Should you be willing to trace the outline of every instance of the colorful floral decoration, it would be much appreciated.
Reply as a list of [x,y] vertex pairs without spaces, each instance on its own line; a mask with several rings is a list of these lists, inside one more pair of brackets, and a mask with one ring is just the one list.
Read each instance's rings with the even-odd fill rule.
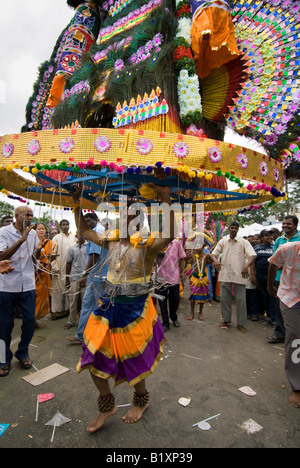
[[229,125],[242,134],[255,139],[268,147],[268,153],[277,159],[282,149],[287,146],[285,142],[291,142],[294,135],[295,127],[298,123],[298,115],[300,108],[299,73],[299,66],[298,59],[300,46],[299,37],[299,2],[291,0],[273,0],[269,2],[234,2],[232,13],[238,47],[246,67],[247,78],[230,108],[229,114],[225,117]]
[[115,73],[119,72],[120,70],[124,70],[125,67],[124,62],[122,59],[117,59],[114,65]]
[[70,89],[66,89],[64,92],[61,100],[63,101],[71,96],[76,95],[83,92],[90,92],[90,86],[88,80],[87,80],[79,82]]
[[175,50],[174,57],[176,69],[178,76],[178,100],[180,112],[180,116],[182,124],[187,127],[191,124],[195,124],[201,122],[202,113],[201,98],[199,88],[199,82],[194,61],[192,56],[191,47],[191,31],[192,23],[190,6],[188,0],[180,1],[176,0],[176,5],[178,21],[178,28],[175,40]]
[[13,144],[8,142],[9,143],[4,144],[1,152],[2,156],[6,158],[11,157],[14,152],[14,146]]
[[183,159],[189,154],[189,148],[187,144],[183,142],[176,142],[173,147],[173,151],[178,158]]
[[248,166],[248,157],[243,153],[239,153],[237,157],[237,161],[243,169],[246,169]]
[[222,154],[220,149],[216,147],[212,147],[208,149],[208,154],[210,158],[210,159],[213,163],[217,163],[221,161],[222,157]]
[[109,40],[116,35],[127,30],[140,23],[144,20],[146,16],[150,15],[153,10],[162,4],[162,0],[151,0],[151,1],[139,8],[131,12],[126,16],[120,18],[111,25],[104,28],[100,30],[99,35],[97,40],[97,44],[102,44]]
[[105,136],[99,136],[94,142],[94,146],[97,151],[101,153],[103,153],[109,151],[111,147],[111,143],[112,144],[109,138]]
[[153,147],[151,140],[145,138],[141,138],[141,139],[137,141],[136,148],[136,149],[139,153],[144,155],[148,154],[152,151]]
[[268,166],[266,162],[265,163],[264,161],[259,164],[260,171],[263,176],[267,176],[269,172]]
[[74,140],[69,137],[68,137],[64,139],[57,145],[62,153],[67,154],[72,152],[75,147],[75,143]]
[[38,154],[41,148],[40,146],[40,142],[36,139],[32,139],[27,145],[27,151],[30,155],[34,156]]
[[280,173],[279,169],[275,168],[274,169],[273,171],[274,175],[274,179],[277,183],[278,182],[280,177]]

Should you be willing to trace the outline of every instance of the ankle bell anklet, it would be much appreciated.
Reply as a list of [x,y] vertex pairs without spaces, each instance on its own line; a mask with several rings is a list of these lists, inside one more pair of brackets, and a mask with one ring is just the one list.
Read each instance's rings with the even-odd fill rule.
[[110,394],[103,396],[99,396],[98,401],[98,406],[99,412],[105,413],[111,411],[112,411],[115,406],[115,399],[114,395]]
[[149,401],[150,398],[149,393],[146,389],[145,392],[145,393],[141,395],[139,395],[135,392],[134,391],[133,400],[133,405],[139,407],[143,407],[147,405]]

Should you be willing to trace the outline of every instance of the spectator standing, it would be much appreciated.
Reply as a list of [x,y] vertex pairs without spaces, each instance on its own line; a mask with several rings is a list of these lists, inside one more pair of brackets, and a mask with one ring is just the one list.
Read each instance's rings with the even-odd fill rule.
[[13,269],[9,275],[0,275],[0,339],[5,342],[6,351],[5,362],[0,365],[0,377],[6,377],[9,373],[13,354],[10,348],[11,336],[14,325],[14,310],[16,305],[19,305],[22,315],[22,325],[21,338],[15,356],[19,361],[22,368],[27,369],[31,368],[32,362],[29,356],[29,345],[33,336],[36,322],[35,317],[35,310],[36,300],[34,267],[32,255],[39,259],[43,243],[39,241],[35,231],[30,227],[33,216],[32,210],[27,206],[22,206],[15,209],[15,222],[7,226],[0,229],[0,260],[11,260]]
[[[274,247],[274,254],[278,249],[279,247],[287,243],[300,242],[300,233],[297,228],[298,228],[298,218],[293,215],[287,215],[284,219],[282,225],[283,235],[276,240]],[[280,303],[276,297],[275,312],[276,326],[273,335],[268,338],[269,343],[283,343],[285,340],[285,327],[283,317],[281,312]],[[279,269],[276,276],[275,283],[275,288],[278,289],[280,284],[281,277],[282,271]]]
[[[86,288],[82,303],[81,311],[76,336],[72,336],[67,338],[70,343],[81,343],[83,339],[83,334],[90,315],[98,306],[99,298],[104,295],[104,292],[101,283],[102,279],[106,277],[108,269],[108,264],[107,249],[102,249],[101,246],[89,241],[86,247],[87,259],[88,257],[87,265],[80,282],[81,288]],[[95,213],[89,213],[84,216],[85,221],[89,228],[97,232],[100,238],[105,229]]]
[[[270,264],[268,287],[269,293],[274,297],[278,296],[280,302],[280,306],[284,321],[286,333],[285,348],[285,369],[292,391],[289,400],[290,404],[296,408],[300,408],[300,373],[299,369],[300,361],[299,356],[300,334],[300,242],[295,242],[282,245],[269,260]],[[279,290],[277,290],[274,284],[276,274],[278,268],[282,268]]]
[[9,225],[13,223],[13,216],[9,215],[7,215],[3,217],[1,221],[1,227],[4,227]]
[[180,327],[177,313],[180,301],[180,285],[184,280],[184,260],[186,256],[184,249],[180,241],[175,238],[168,246],[165,252],[159,253],[157,259],[157,274],[159,282],[164,284],[164,286],[158,290],[159,295],[163,296],[165,300],[159,300],[162,319],[162,325],[165,332],[170,329],[170,323],[169,318],[171,319],[175,327]]
[[67,253],[69,249],[76,241],[76,237],[72,234],[69,233],[69,229],[70,225],[68,220],[62,220],[60,223],[60,233],[53,237],[52,241],[56,246],[56,251],[57,257],[52,264],[52,290],[51,311],[52,319],[55,320],[64,317],[69,314],[69,302],[65,282],[66,284],[66,263]]
[[87,262],[87,258],[85,240],[82,236],[77,236],[77,240],[75,244],[70,247],[67,254],[66,275],[66,287],[68,291],[70,311],[69,317],[67,322],[64,327],[65,329],[69,329],[73,327],[76,323],[76,317],[78,310],[78,303],[79,299],[83,299],[85,291],[85,286],[83,289],[81,286],[80,281],[84,272],[86,268]]
[[276,302],[273,297],[269,295],[267,286],[268,280],[269,258],[273,255],[274,245],[272,232],[267,230],[263,230],[260,235],[262,242],[261,244],[255,246],[254,249],[257,255],[255,262],[251,267],[251,281],[260,291],[263,297],[265,309],[267,314],[267,321],[263,324],[276,326],[275,318]]
[[[241,237],[237,236],[239,229],[239,224],[236,222],[231,222],[229,229],[230,235],[220,240],[210,256],[214,263],[213,265],[219,273],[219,278],[221,285],[221,308],[223,321],[220,323],[220,327],[226,329],[231,321],[232,311],[232,291],[234,291],[236,301],[237,319],[237,329],[246,334],[247,315],[246,298],[246,287],[247,279],[249,275],[248,270],[255,260],[256,254],[253,248],[249,242]],[[222,264],[218,259],[222,254]]]
[[[35,270],[36,299],[35,317],[37,322],[51,312],[50,305],[50,301],[52,285],[51,280],[51,261],[53,261],[55,246],[52,241],[48,239],[46,226],[42,223],[38,221],[35,230],[39,240],[44,243],[44,248],[42,249],[40,258],[36,265]],[[36,328],[43,328],[40,324],[36,322]],[[43,242],[48,240],[46,244]]]

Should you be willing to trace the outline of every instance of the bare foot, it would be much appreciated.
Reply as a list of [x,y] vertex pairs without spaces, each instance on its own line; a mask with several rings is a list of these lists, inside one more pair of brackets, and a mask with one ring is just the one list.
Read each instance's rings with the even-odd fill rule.
[[199,313],[198,318],[200,321],[204,321],[204,319],[203,315]]
[[300,408],[300,391],[292,391],[291,396],[290,394],[289,402],[292,406],[296,408]]
[[127,423],[130,424],[131,424],[135,423],[141,419],[144,413],[148,407],[149,405],[149,403],[148,402],[145,406],[141,407],[136,406],[132,405],[126,415],[122,417],[122,420]]
[[116,414],[118,410],[116,405],[111,411],[107,412],[100,412],[96,418],[92,421],[90,423],[87,428],[87,432],[92,433],[96,432],[97,431],[102,428],[102,427],[108,418]]
[[194,319],[194,315],[189,315],[187,318],[187,320],[193,320]]

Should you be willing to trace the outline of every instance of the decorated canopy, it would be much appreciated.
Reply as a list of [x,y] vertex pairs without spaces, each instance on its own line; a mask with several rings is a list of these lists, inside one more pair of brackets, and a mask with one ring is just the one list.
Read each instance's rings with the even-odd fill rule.
[[[297,2],[276,0],[247,0],[233,1],[231,9],[228,1],[190,3],[186,0],[117,0],[86,2],[68,0],[68,4],[76,9],[74,17],[58,39],[50,59],[41,65],[39,76],[26,109],[26,122],[20,134],[2,136],[0,143],[0,183],[2,190],[41,202],[71,207],[71,199],[68,193],[75,181],[82,184],[83,206],[93,210],[102,199],[116,203],[120,193],[150,203],[152,196],[146,185],[151,181],[171,186],[173,201],[203,203],[207,212],[242,210],[276,202],[284,198],[284,169],[294,176],[299,169],[300,150],[298,146],[299,130],[298,119],[300,103],[299,81],[299,6]],[[222,142],[225,125],[263,145],[267,154]],[[34,175],[36,184],[15,173],[17,167]]]

